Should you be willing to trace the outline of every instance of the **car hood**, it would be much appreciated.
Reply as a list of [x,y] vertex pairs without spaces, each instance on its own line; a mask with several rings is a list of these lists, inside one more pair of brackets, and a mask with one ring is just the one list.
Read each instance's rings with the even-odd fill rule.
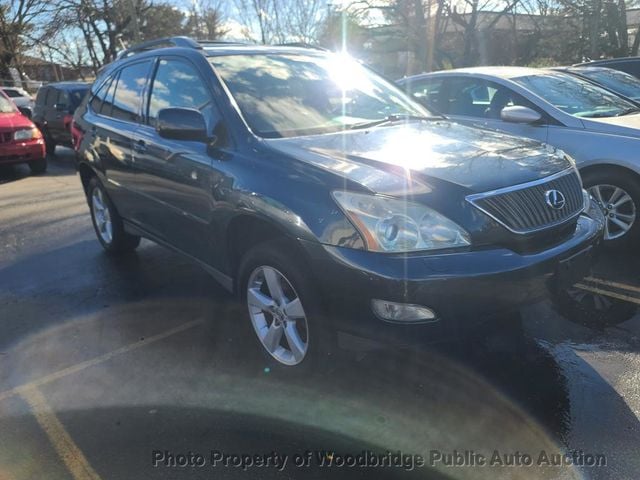
[[618,117],[594,118],[581,118],[584,124],[586,129],[612,134],[636,137],[640,137],[640,114],[634,114],[632,115],[626,115]]
[[428,189],[429,179],[437,179],[456,184],[474,193],[482,192],[540,179],[570,167],[571,163],[562,152],[537,142],[483,129],[468,127],[447,121],[419,121],[398,125],[312,136],[266,140],[267,144],[278,151],[294,157],[299,160],[333,172],[354,181],[375,192],[393,194],[421,193]]
[[18,112],[13,112],[9,113],[0,113],[0,130],[14,130],[18,128],[29,128],[34,126],[32,122],[25,116]]

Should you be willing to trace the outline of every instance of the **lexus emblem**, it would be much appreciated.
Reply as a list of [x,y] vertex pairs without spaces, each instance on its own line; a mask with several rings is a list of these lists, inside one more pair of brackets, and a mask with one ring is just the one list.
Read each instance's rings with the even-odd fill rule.
[[554,190],[549,190],[545,192],[545,199],[548,206],[554,209],[559,210],[565,207],[566,201],[564,194],[558,190],[552,189]]

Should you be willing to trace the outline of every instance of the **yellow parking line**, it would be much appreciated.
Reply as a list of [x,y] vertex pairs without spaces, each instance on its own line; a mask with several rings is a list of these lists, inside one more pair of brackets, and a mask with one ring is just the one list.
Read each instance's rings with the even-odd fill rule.
[[606,290],[589,286],[579,283],[578,283],[573,286],[590,292],[607,296],[621,300],[627,301],[632,303],[640,305],[640,299],[635,298],[630,296],[620,294]]
[[55,450],[64,463],[71,474],[74,480],[100,480],[100,476],[97,474],[55,414],[40,391],[35,387],[31,386],[22,389],[20,394],[30,407],[38,423],[49,439]]
[[124,346],[110,352],[63,369],[22,385],[0,393],[0,401],[11,397],[17,394],[22,394],[23,390],[44,385],[61,378],[107,361],[119,355],[133,351],[142,347],[159,341],[176,334],[192,328],[203,323],[204,319],[197,319],[183,324],[135,343]]
[[609,286],[626,290],[640,293],[640,287],[630,285],[623,283],[606,280],[593,277],[586,277],[585,280]]

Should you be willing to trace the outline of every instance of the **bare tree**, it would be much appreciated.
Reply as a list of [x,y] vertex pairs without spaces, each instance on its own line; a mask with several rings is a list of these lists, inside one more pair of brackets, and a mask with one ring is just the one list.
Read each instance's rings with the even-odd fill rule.
[[320,27],[326,14],[326,0],[234,0],[238,18],[249,27],[247,35],[251,40],[256,40],[263,44],[295,42],[311,43],[316,42],[320,33]]
[[5,81],[11,78],[10,67],[16,67],[23,81],[25,80],[20,63],[20,55],[37,43],[45,40],[53,34],[57,27],[59,15],[55,5],[38,0],[16,0],[6,1],[2,0],[0,4],[0,77]]
[[228,28],[225,27],[221,7],[218,1],[211,0],[195,0],[191,5],[185,28],[185,34],[189,35],[198,39],[207,39],[214,40],[224,36],[228,33]]

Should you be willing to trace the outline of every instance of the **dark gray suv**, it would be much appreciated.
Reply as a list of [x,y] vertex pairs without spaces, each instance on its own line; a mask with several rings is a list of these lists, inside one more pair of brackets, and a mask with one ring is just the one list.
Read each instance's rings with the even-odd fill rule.
[[246,304],[247,319],[262,350],[275,365],[308,365],[333,351],[337,332],[384,343],[415,345],[458,336],[498,312],[513,311],[583,277],[602,237],[603,217],[584,190],[572,158],[536,142],[455,124],[428,111],[388,82],[345,55],[302,48],[234,45],[171,38],[144,44],[127,51],[101,73],[74,118],[80,173],[98,239],[109,254],[131,251],[143,236],[174,250],[197,262]]

